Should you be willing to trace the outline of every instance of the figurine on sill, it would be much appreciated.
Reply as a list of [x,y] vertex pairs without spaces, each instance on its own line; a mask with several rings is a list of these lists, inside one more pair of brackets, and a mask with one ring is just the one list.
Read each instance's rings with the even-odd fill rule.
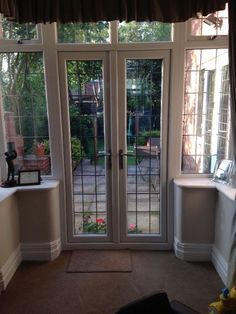
[[13,187],[17,185],[17,183],[15,179],[14,178],[14,164],[13,160],[16,159],[17,155],[16,151],[14,149],[13,151],[7,152],[5,154],[6,157],[5,158],[6,161],[8,166],[8,171],[7,180],[2,183],[1,186],[2,187]]

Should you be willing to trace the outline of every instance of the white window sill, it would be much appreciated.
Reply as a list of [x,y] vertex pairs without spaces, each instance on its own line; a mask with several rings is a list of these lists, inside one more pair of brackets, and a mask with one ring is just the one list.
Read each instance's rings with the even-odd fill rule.
[[53,180],[51,181],[42,181],[41,184],[37,185],[18,186],[10,188],[6,188],[0,187],[0,202],[4,201],[7,198],[14,194],[18,191],[29,191],[46,190],[55,188],[59,185],[59,181]]
[[218,183],[213,181],[209,178],[177,178],[173,180],[175,184],[180,187],[193,189],[194,188],[198,188],[209,189],[216,188],[219,192],[223,194],[229,199],[233,201],[235,201],[236,193],[236,188],[232,188],[226,185]]

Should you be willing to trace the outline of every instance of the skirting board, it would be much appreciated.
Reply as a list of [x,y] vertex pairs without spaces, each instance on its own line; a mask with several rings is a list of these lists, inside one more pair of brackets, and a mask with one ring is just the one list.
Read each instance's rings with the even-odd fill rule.
[[1,291],[5,290],[7,286],[14,274],[20,264],[22,260],[22,256],[21,252],[20,245],[19,245],[16,250],[12,252],[12,253],[6,262],[0,270],[0,293],[1,295]]
[[191,243],[184,243],[180,242],[176,237],[174,240],[174,248],[176,256],[181,259],[187,261],[211,261],[212,244]]
[[212,248],[212,262],[214,266],[220,277],[225,285],[227,285],[227,280],[228,268],[228,264],[222,256],[219,251],[214,245]]
[[62,240],[58,239],[56,240],[51,242],[39,243],[21,243],[21,247],[22,257],[23,260],[40,261],[51,261],[57,258],[59,255],[61,251],[61,241]]

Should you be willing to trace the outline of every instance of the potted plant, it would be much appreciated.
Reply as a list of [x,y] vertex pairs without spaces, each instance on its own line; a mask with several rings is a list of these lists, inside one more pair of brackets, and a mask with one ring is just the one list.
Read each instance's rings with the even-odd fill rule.
[[45,152],[45,147],[44,143],[40,143],[36,142],[34,146],[34,152],[36,156],[44,156]]

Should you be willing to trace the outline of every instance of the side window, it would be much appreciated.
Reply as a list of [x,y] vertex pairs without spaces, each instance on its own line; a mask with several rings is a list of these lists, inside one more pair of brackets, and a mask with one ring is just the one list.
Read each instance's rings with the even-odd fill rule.
[[228,59],[228,49],[196,49],[196,50],[186,50],[185,71],[184,111],[183,114],[182,142],[182,173],[204,173],[208,174],[213,172],[215,164],[217,159],[227,159],[229,150],[230,123],[229,82]]
[[12,53],[0,53],[1,97],[1,101],[5,130],[6,141],[8,150],[16,150],[18,156],[15,163],[17,169],[20,170],[40,169],[42,175],[47,175],[51,174],[50,151],[48,126],[47,105],[45,91],[43,56],[41,52],[16,52]]

